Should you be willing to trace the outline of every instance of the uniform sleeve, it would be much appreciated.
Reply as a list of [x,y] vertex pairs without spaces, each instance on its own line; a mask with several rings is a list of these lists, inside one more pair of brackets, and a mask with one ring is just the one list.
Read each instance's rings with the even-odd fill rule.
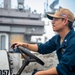
[[43,44],[39,44],[38,47],[38,52],[41,54],[47,54],[53,52],[56,48],[55,40],[56,38],[54,35],[54,37],[50,39],[50,40]]
[[56,68],[58,73],[58,75],[75,75],[75,40],[74,40],[70,42],[63,55],[62,58]]

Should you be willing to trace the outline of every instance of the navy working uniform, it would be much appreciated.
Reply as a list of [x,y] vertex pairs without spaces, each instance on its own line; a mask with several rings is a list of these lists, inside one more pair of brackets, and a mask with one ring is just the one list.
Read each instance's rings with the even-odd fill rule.
[[66,36],[63,42],[62,43],[61,45],[60,43],[60,39],[61,39],[59,35],[60,34],[58,34],[53,37],[48,41],[44,44],[39,44],[38,47],[38,52],[42,54],[47,54],[52,52],[56,50],[57,55],[59,62],[59,63],[56,67],[58,74],[59,75],[75,75],[75,34],[74,29],[71,29],[71,30]]

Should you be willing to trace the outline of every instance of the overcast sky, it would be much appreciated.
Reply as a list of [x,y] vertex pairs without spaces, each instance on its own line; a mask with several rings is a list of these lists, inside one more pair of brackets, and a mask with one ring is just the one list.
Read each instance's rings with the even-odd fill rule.
[[[36,9],[38,13],[43,13],[44,11],[44,4],[47,0],[26,0],[24,1],[25,3],[24,2],[25,7],[31,7],[32,11]],[[75,0],[59,0],[59,4],[55,7],[58,8],[60,6],[70,9],[75,15]],[[12,7],[16,7],[17,6],[16,3],[17,5],[17,0],[12,0]],[[48,4],[49,5],[55,0],[48,0]]]
[[[24,2],[25,8],[31,7],[31,10],[34,11],[35,10],[39,13],[44,13],[44,3],[47,1],[48,1],[48,5],[50,5],[54,0],[25,0]],[[58,8],[60,6],[70,9],[74,14],[75,16],[75,0],[59,0],[59,4],[55,7]],[[17,8],[17,0],[11,0],[12,9],[13,8]],[[2,5],[4,0],[0,0],[0,7]],[[49,10],[50,10],[50,9],[49,8]]]

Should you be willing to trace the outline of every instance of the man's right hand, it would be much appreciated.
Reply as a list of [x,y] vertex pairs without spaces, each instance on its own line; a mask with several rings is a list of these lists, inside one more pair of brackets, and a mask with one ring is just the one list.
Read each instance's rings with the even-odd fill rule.
[[11,47],[13,50],[14,48],[19,46],[23,46],[24,43],[18,42],[14,43],[11,45]]

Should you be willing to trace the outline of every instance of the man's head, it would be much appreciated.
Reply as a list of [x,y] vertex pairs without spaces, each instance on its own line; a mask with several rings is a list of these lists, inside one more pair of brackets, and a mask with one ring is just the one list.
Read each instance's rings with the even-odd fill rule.
[[52,20],[54,18],[66,18],[67,17],[69,21],[73,22],[74,21],[74,17],[73,13],[68,9],[63,8],[59,9],[55,14],[47,14],[47,17]]
[[58,32],[62,30],[67,28],[71,29],[72,27],[72,25],[74,21],[74,17],[73,13],[69,10],[64,8],[59,9],[55,14],[47,14],[47,16],[51,21],[52,19],[52,22],[53,30]]

